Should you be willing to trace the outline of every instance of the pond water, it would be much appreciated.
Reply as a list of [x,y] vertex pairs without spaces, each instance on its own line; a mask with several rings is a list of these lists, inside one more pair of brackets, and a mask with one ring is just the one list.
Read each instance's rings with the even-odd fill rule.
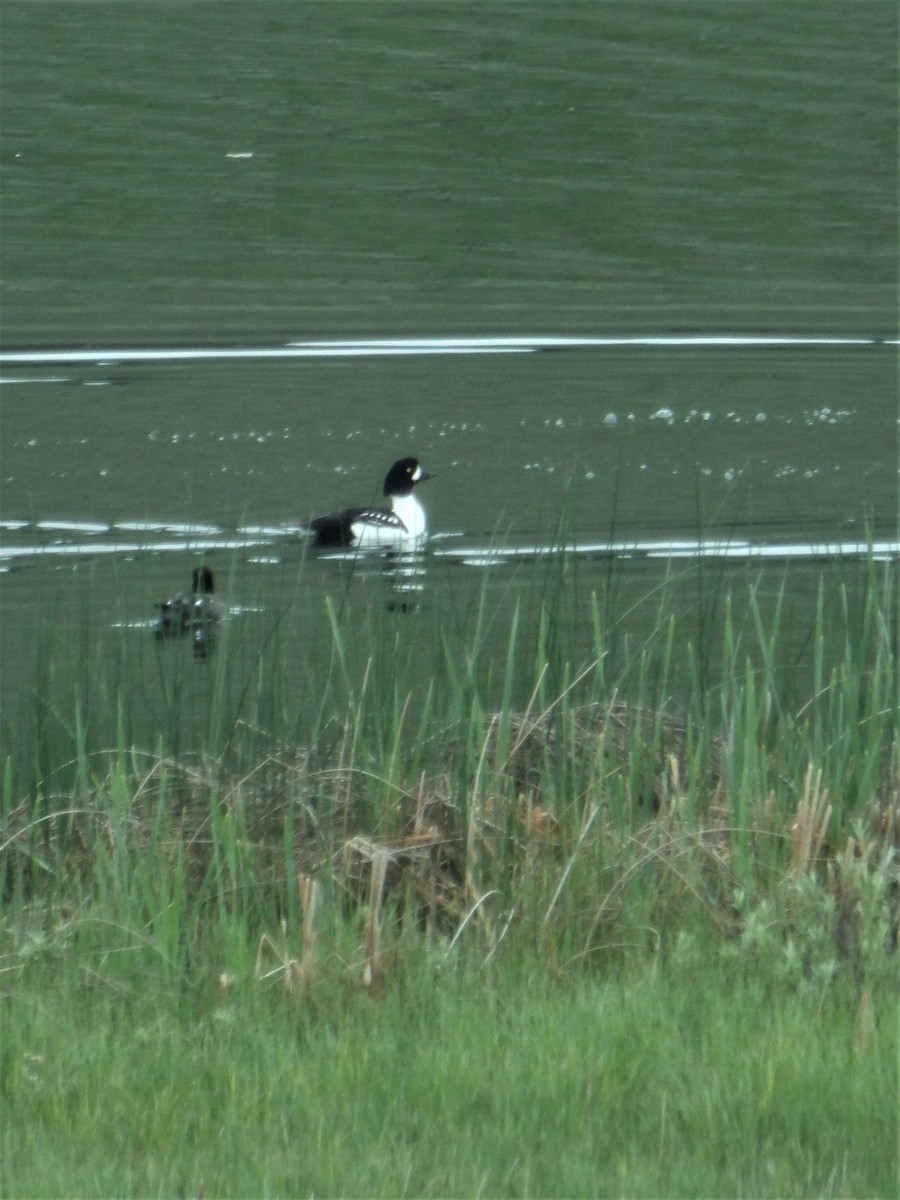
[[[4,708],[13,713],[34,684],[34,647],[62,621],[86,622],[101,639],[115,629],[146,640],[157,602],[185,585],[201,559],[213,566],[233,617],[254,644],[278,627],[326,635],[324,599],[366,593],[367,599],[407,614],[468,611],[487,586],[492,608],[509,608],[534,578],[528,566],[566,548],[584,596],[603,590],[613,561],[628,581],[622,603],[653,593],[667,574],[699,559],[749,578],[808,571],[808,609],[797,621],[811,623],[815,572],[822,560],[896,559],[896,412],[887,404],[896,371],[895,347],[879,339],[772,343],[766,339],[597,339],[595,343],[548,339],[434,345],[341,345],[212,353],[45,352],[3,361],[3,462],[0,549]],[[406,452],[418,455],[435,476],[420,489],[432,523],[429,554],[415,563],[332,553],[310,561],[296,521],[344,505],[378,502],[385,467]]]
[[731,542],[805,544],[890,538],[895,532],[897,475],[896,346],[881,339],[645,338],[515,339],[314,344],[263,349],[46,352],[3,355],[3,566],[34,567],[36,559],[119,552],[183,550],[185,526],[205,542],[196,549],[249,548],[319,510],[376,499],[386,465],[404,453],[416,453],[439,478],[426,489],[436,539],[467,538],[473,549],[546,539],[565,512],[569,538],[590,548],[611,540],[663,542],[727,532]]

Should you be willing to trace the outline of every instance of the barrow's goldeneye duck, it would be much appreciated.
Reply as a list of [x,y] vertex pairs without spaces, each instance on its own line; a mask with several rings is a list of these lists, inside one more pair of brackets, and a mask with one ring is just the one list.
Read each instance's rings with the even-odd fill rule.
[[158,604],[159,615],[155,629],[157,638],[186,636],[191,635],[196,655],[204,657],[207,647],[214,637],[218,626],[227,614],[227,607],[214,593],[214,578],[210,567],[204,566],[193,571],[191,589],[176,594],[168,600]]
[[427,537],[427,518],[425,510],[414,492],[416,485],[431,477],[415,457],[406,457],[394,463],[384,479],[383,492],[390,502],[390,508],[351,508],[310,520],[304,527],[314,547],[392,548],[413,549]]

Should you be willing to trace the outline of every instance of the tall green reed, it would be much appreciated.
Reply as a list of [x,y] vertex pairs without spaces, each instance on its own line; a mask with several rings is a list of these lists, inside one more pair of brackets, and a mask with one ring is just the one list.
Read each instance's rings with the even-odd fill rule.
[[[793,571],[733,575],[697,634],[695,575],[671,568],[612,619],[606,597],[581,585],[564,548],[557,555],[514,569],[498,583],[488,571],[458,605],[451,589],[414,612],[390,611],[379,588],[348,589],[337,601],[323,595],[314,647],[304,635],[310,608],[267,611],[256,628],[226,625],[214,655],[197,664],[186,645],[159,646],[149,638],[80,639],[75,656],[44,655],[56,710],[36,705],[40,774],[5,765],[4,818],[25,803],[14,845],[28,847],[9,884],[21,898],[36,883],[99,898],[139,938],[152,938],[165,962],[182,965],[192,940],[214,920],[225,937],[233,919],[265,925],[277,911],[298,922],[297,864],[335,862],[341,839],[357,833],[377,838],[401,834],[418,806],[437,796],[454,816],[474,928],[491,926],[497,939],[507,912],[564,936],[570,955],[590,953],[603,929],[614,939],[627,911],[631,930],[663,928],[666,904],[707,895],[698,833],[713,816],[728,829],[728,878],[750,890],[760,879],[776,880],[790,862],[789,825],[812,765],[834,801],[830,836],[838,839],[896,784],[897,706],[893,629],[897,584],[892,564],[861,564],[859,580],[836,581],[828,565],[797,589]],[[88,812],[73,861],[71,814]],[[133,687],[134,679],[157,681],[149,701]],[[677,812],[678,840],[667,823]]]

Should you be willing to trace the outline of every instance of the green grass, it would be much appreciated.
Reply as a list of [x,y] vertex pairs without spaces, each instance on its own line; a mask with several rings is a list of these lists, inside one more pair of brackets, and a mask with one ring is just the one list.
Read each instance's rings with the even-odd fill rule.
[[[124,684],[157,646],[126,642],[106,661],[86,639],[52,664],[62,701],[31,730],[33,745],[5,767],[0,850],[7,903],[2,928],[4,1190],[9,1194],[291,1194],[890,1195],[896,1180],[898,721],[895,662],[896,573],[892,564],[862,563],[855,576],[823,568],[806,644],[783,627],[790,580],[766,593],[758,581],[706,596],[701,639],[676,577],[610,625],[603,595],[582,606],[563,557],[538,565],[516,604],[497,611],[486,588],[464,612],[387,615],[383,606],[324,601],[322,641],[300,709],[272,638],[248,647],[232,625],[207,663],[168,645],[158,663],[164,720],[152,745],[133,738],[143,704]],[[206,713],[185,742],[182,716],[203,687]],[[57,771],[35,773],[55,753]]]
[[481,974],[460,968],[457,957],[417,953],[408,973],[376,998],[356,991],[331,1004],[256,986],[218,997],[211,988],[182,1001],[157,986],[112,989],[95,973],[75,972],[59,1005],[60,981],[48,965],[34,971],[32,986],[5,1003],[5,1193],[22,1195],[571,1195],[888,1196],[895,1186],[896,1024],[889,996],[872,1004],[864,1042],[855,1000],[841,992],[817,999],[773,988],[755,972],[697,955],[690,962],[644,963],[610,977],[557,982],[539,971]]

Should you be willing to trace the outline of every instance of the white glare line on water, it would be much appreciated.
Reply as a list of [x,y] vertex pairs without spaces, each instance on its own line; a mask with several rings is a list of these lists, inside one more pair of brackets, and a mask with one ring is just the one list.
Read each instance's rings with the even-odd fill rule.
[[[900,558],[900,540],[875,541],[754,543],[749,541],[712,539],[706,540],[655,540],[628,542],[576,542],[561,548],[558,544],[537,543],[509,546],[435,546],[432,551],[435,558],[484,568],[520,560],[547,558],[563,553],[588,557],[750,560],[755,559],[797,561],[866,558],[888,561]],[[0,571],[9,561],[45,557],[67,557],[187,551],[198,553],[215,550],[258,550],[297,532],[293,527],[242,527],[234,537],[197,536],[197,527],[172,525],[148,525],[147,532],[159,533],[167,528],[183,535],[169,540],[132,541],[90,541],[41,545],[0,546]],[[109,530],[108,526],[53,521],[37,523],[43,530],[79,532],[89,535]],[[321,557],[360,560],[359,551],[335,552]],[[0,522],[0,528],[20,531],[25,522]],[[366,562],[378,564],[383,561],[378,557],[362,556]]]
[[178,349],[109,349],[89,351],[53,351],[0,353],[0,364],[33,365],[59,363],[89,363],[107,366],[134,362],[256,359],[280,359],[401,356],[522,353],[531,353],[535,347],[524,347],[434,345],[430,347],[406,347],[386,345],[359,345],[349,344],[332,346],[328,344],[263,348],[253,347]]
[[0,384],[33,384],[37,383],[52,384],[67,383],[71,382],[70,377],[64,376],[42,376],[40,377],[9,377],[0,379]]
[[0,547],[0,561],[15,559],[111,555],[122,554],[184,552],[201,553],[214,550],[235,550],[250,549],[263,544],[259,539],[245,539],[205,539],[139,543],[118,543],[57,544],[46,546]]
[[[900,541],[814,543],[782,543],[776,544],[754,543],[739,540],[731,542],[714,541],[671,541],[620,543],[598,542],[574,543],[562,548],[565,553],[590,556],[669,558],[785,559],[789,560],[859,558],[869,554],[878,559],[900,557]],[[459,547],[434,548],[434,557],[466,562],[471,565],[495,565],[506,561],[556,556],[562,550],[558,545],[532,545],[519,546]]]
[[491,349],[505,351],[541,349],[611,347],[638,345],[661,346],[763,346],[786,345],[868,345],[879,342],[874,338],[813,337],[800,335],[675,335],[661,334],[656,335],[582,336],[550,336],[546,335],[446,338],[379,339],[352,341],[295,342],[287,345],[299,348],[313,346],[337,349],[347,346],[366,348],[389,347],[398,351],[432,350],[453,347],[468,350]]
[[775,335],[661,335],[588,336],[530,336],[406,338],[392,339],[304,341],[269,347],[119,348],[13,351],[0,353],[0,365],[36,365],[88,363],[109,365],[134,362],[245,359],[293,359],[313,357],[376,357],[381,356],[530,353],[545,350],[618,348],[622,347],[691,348],[859,347],[892,344],[887,340],[875,337],[853,338],[833,336]]
[[42,530],[52,532],[67,532],[93,534],[100,534],[109,533],[109,523],[82,522],[63,520],[42,520],[37,522],[36,527]]

